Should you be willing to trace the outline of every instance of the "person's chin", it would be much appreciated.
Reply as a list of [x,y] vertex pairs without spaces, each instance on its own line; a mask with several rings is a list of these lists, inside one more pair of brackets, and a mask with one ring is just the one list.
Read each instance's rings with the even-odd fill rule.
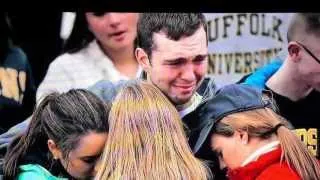
[[190,100],[192,96],[192,94],[190,95],[180,95],[176,100],[178,101],[176,103],[180,105],[182,105],[190,101]]

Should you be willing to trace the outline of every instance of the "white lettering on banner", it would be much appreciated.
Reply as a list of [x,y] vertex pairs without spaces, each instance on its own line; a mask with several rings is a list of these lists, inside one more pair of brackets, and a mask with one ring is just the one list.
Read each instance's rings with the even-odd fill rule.
[[270,49],[252,52],[238,52],[222,54],[222,53],[213,54],[209,54],[209,67],[208,71],[209,73],[214,75],[215,74],[247,74],[255,70],[265,64],[269,63],[272,57],[276,55],[280,50],[281,52],[281,48],[273,48],[275,49]]
[[282,49],[286,49],[286,34],[290,19],[293,13],[205,13],[208,27],[208,40],[209,62],[208,74],[214,77],[218,86],[229,84],[239,80],[245,75],[254,71],[274,58]]
[[[242,13],[240,14],[226,15],[221,17],[217,17],[212,20],[208,20],[207,24],[208,26],[208,37],[209,42],[213,42],[219,38],[226,38],[230,37],[230,29],[232,24],[234,24],[236,29],[235,34],[237,36],[242,36],[244,31],[248,31],[253,36],[263,36],[270,37],[279,41],[279,42],[283,42],[282,35],[279,28],[283,21],[275,16],[272,16],[272,23],[268,25],[265,19],[265,14],[248,14]],[[221,32],[219,32],[219,28],[220,24],[223,27]],[[244,28],[245,25],[249,26],[249,28]]]

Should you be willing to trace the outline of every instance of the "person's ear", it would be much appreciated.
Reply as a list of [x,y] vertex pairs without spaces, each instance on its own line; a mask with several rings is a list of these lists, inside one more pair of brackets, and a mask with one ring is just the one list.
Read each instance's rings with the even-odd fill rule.
[[56,160],[61,158],[62,156],[61,150],[60,150],[52,139],[49,139],[47,142],[48,148],[49,150],[52,154],[54,159]]
[[301,52],[301,48],[297,43],[293,41],[294,42],[289,42],[288,47],[288,52],[291,60],[295,62],[296,62],[300,61],[301,57],[300,52]]
[[237,131],[235,132],[239,134],[236,136],[238,136],[241,143],[242,144],[247,145],[249,141],[249,136],[247,132],[245,131]]
[[145,71],[149,73],[151,66],[149,58],[146,52],[141,48],[136,48],[135,52],[135,56],[139,64],[143,69]]

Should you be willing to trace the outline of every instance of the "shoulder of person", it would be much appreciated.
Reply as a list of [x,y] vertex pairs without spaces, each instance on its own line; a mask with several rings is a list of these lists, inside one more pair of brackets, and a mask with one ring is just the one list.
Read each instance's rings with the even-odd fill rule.
[[257,178],[257,180],[263,180],[267,179],[278,180],[288,179],[293,180],[300,180],[300,178],[298,174],[291,168],[285,163],[279,163],[273,164],[268,167],[263,171],[261,173]]
[[31,180],[29,179],[36,180],[66,180],[66,178],[61,178],[53,176],[50,172],[41,166],[36,164],[28,164],[26,165],[22,165],[18,168],[20,168],[20,172],[18,175],[18,180]]
[[59,55],[49,64],[52,65],[64,64],[68,63],[68,61],[76,59],[76,55],[75,57],[76,54],[64,53]]
[[13,46],[9,49],[11,50],[11,54],[17,55],[17,56],[21,57],[26,58],[26,54],[25,53],[20,47],[16,46]]
[[204,96],[202,95],[206,95],[206,91],[207,93],[209,89],[212,92],[214,92],[217,88],[216,84],[214,80],[214,77],[207,75],[209,76],[206,76],[200,85],[200,86],[197,91],[199,95]]
[[6,61],[9,61],[13,63],[18,64],[25,65],[29,63],[26,55],[24,51],[20,48],[16,46],[12,46],[10,49],[9,53],[7,54]]
[[270,77],[274,74],[276,73],[276,72],[280,67],[283,63],[283,60],[278,57],[274,58],[276,59],[271,60],[271,62],[261,67],[255,71],[251,73],[246,75],[237,82],[237,83],[241,83],[261,88],[265,88],[265,84]]
[[76,64],[74,63],[78,58],[74,56],[74,54],[65,53],[58,56],[50,63],[48,67],[46,77],[48,73],[54,73],[62,71],[67,72],[73,71],[77,68],[75,68]]
[[112,82],[108,80],[100,80],[95,84],[89,87],[88,90],[92,92],[100,98],[106,101],[111,101],[116,95],[120,90],[127,82],[126,80],[121,80],[117,82]]

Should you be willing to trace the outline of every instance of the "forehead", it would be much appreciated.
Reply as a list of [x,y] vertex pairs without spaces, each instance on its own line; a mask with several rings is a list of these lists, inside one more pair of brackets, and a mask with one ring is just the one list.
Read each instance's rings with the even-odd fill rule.
[[222,135],[216,134],[212,134],[211,139],[211,144],[214,149],[218,148],[220,144],[221,136]]
[[228,144],[234,141],[232,141],[233,138],[232,137],[228,137],[218,134],[214,134],[216,133],[212,134],[211,139],[211,144],[214,149],[223,148],[230,146]]
[[94,156],[100,154],[104,147],[105,143],[107,139],[107,133],[96,133],[92,132],[88,134],[81,137],[80,139],[77,147],[71,151],[70,155],[73,155],[77,157],[92,156]]
[[198,55],[203,55],[208,53],[207,40],[205,31],[203,27],[200,27],[193,35],[186,37],[182,37],[177,41],[169,39],[165,33],[164,32],[154,33],[153,36],[154,48],[152,51],[152,56],[155,57],[160,56],[164,59],[173,59],[179,57],[192,57]]

